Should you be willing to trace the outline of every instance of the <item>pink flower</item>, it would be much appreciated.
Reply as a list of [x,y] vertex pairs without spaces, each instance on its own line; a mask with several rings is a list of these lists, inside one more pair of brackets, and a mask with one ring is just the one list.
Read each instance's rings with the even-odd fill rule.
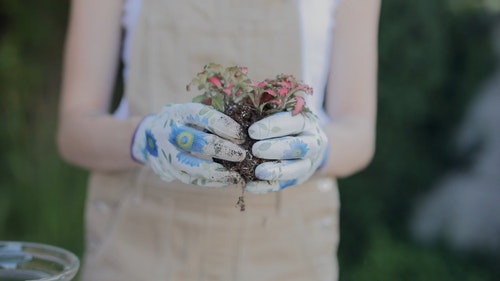
[[287,81],[282,81],[281,84],[282,86],[288,88],[292,88],[292,83],[291,83]]
[[235,84],[231,83],[223,90],[228,96],[231,96],[232,92],[232,89],[234,85]]
[[289,90],[288,88],[280,88],[279,87],[278,92],[281,97],[284,97],[288,94]]
[[266,81],[259,82],[257,83],[257,87],[262,88],[264,88],[266,85],[267,87],[267,85],[269,81],[265,80]]
[[296,102],[292,112],[292,115],[297,115],[303,108],[305,104],[305,101],[303,97],[299,96],[295,96],[295,98]]
[[273,79],[268,79],[257,81],[250,79],[247,74],[248,70],[246,67],[239,67],[237,66],[225,68],[221,65],[212,63],[205,66],[203,71],[198,74],[188,86],[196,85],[198,89],[205,91],[201,95],[195,98],[196,101],[211,105],[223,112],[230,104],[246,103],[256,109],[257,112],[263,116],[282,111],[290,111],[294,115],[307,110],[304,97],[305,94],[312,94],[312,88],[298,80],[294,76],[285,74],[279,74]]
[[207,80],[216,86],[220,88],[221,86],[222,88],[221,82],[219,77],[213,76],[211,78],[210,76]]

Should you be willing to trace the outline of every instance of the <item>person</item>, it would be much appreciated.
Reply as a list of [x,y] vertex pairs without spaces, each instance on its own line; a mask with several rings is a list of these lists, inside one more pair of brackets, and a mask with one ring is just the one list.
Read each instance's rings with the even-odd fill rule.
[[[339,241],[339,200],[336,178],[349,176],[367,166],[374,154],[376,110],[378,24],[380,0],[265,0],[249,1],[219,0],[215,1],[131,0],[122,1],[72,0],[65,52],[57,142],[62,158],[91,171],[85,212],[86,248],[81,280],[336,280],[338,271],[335,252]],[[233,206],[242,192],[235,183],[239,181],[239,174],[226,170],[214,158],[240,162],[246,153],[240,146],[243,134],[240,124],[209,106],[190,102],[194,93],[186,92],[185,86],[208,62],[245,66],[255,79],[271,78],[278,73],[292,74],[314,88],[315,93],[307,103],[314,114],[276,114],[259,121],[260,128],[268,126],[272,129],[249,130],[250,136],[257,140],[253,149],[261,158],[274,160],[255,170],[258,180],[247,183],[245,197],[246,211],[241,212]],[[109,111],[120,55],[124,63],[125,95],[117,112]],[[291,159],[284,156],[299,141],[305,150]],[[274,147],[264,151],[263,146]]]

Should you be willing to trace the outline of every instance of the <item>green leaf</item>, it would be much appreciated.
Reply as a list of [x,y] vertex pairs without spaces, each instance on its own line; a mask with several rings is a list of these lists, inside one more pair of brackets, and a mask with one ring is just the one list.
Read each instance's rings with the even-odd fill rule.
[[224,112],[224,101],[222,96],[218,95],[212,98],[212,106],[217,110],[221,112]]
[[203,103],[207,98],[208,97],[205,94],[197,96],[192,99],[192,102],[197,103]]

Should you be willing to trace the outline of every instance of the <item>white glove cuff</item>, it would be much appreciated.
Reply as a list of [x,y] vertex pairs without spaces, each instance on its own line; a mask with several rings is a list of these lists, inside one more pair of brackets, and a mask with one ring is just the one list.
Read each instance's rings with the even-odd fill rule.
[[147,129],[151,127],[151,124],[155,117],[155,115],[148,115],[140,122],[135,131],[132,139],[131,148],[131,155],[132,159],[140,163],[145,164],[147,161],[147,147],[148,143],[147,134]]

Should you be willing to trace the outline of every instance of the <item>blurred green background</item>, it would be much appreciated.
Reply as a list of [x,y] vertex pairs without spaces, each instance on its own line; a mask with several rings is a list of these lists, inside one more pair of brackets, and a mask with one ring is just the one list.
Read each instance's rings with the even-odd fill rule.
[[[471,100],[496,66],[491,41],[493,24],[499,22],[500,0],[421,0],[415,1],[383,0],[380,31],[380,70],[377,151],[373,162],[366,170],[355,176],[340,181],[342,202],[340,260],[341,280],[429,281],[484,280],[498,280],[498,256],[479,253],[458,253],[443,245],[422,246],[414,242],[408,232],[408,221],[416,198],[427,191],[444,172],[464,164],[468,159],[457,159],[453,152],[452,139]],[[67,1],[0,0],[0,240],[26,240],[47,243],[64,247],[80,255],[83,250],[82,219],[87,172],[64,163],[58,156],[54,141],[61,69],[62,49],[69,5]]]

